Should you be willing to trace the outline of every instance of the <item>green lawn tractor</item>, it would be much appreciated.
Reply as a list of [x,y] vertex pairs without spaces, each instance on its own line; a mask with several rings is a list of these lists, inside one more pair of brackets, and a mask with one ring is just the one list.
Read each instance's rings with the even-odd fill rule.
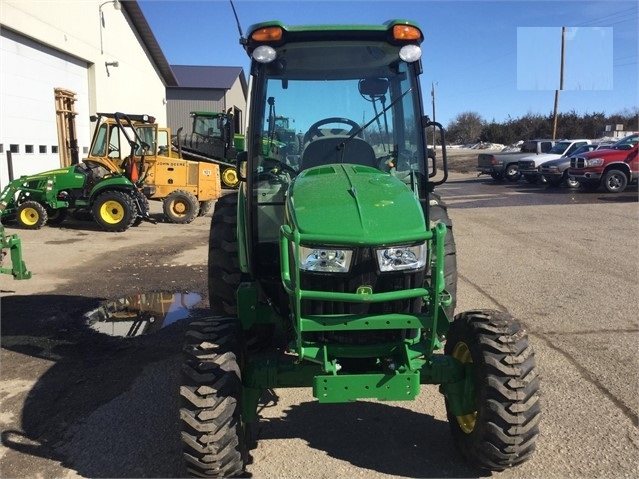
[[68,213],[90,212],[95,221],[106,231],[117,232],[123,231],[149,217],[147,200],[139,191],[137,186],[119,171],[116,165],[108,161],[98,159],[85,161],[74,165],[33,175],[26,175],[10,182],[0,194],[0,218],[3,222],[14,219],[20,227],[27,229],[40,229],[44,224],[59,225],[66,218]]
[[[396,20],[379,26],[288,27],[276,21],[254,25],[241,42],[251,58],[247,150],[238,155],[239,190],[219,198],[211,222],[208,266],[209,296],[213,317],[193,321],[186,335],[180,410],[184,456],[188,471],[198,477],[225,477],[245,474],[255,436],[260,400],[264,391],[307,386],[320,404],[366,400],[397,401],[415,399],[422,385],[440,385],[454,443],[472,465],[497,472],[529,460],[535,448],[540,416],[539,387],[535,358],[525,328],[505,311],[473,310],[456,314],[456,249],[448,209],[434,189],[448,179],[444,129],[424,116],[420,85],[422,32],[413,22]],[[271,97],[304,132],[299,161],[292,165],[286,155],[266,154],[262,147],[268,124]],[[435,159],[427,150],[426,130],[434,128],[442,148]]]

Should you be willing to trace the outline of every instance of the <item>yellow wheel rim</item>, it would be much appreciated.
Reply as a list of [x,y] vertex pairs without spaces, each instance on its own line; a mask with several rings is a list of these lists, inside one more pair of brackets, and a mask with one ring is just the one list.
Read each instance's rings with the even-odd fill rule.
[[112,200],[105,202],[100,208],[100,218],[107,223],[112,224],[116,224],[122,221],[125,215],[125,210],[119,202]]
[[188,209],[185,203],[177,200],[172,203],[172,208],[171,208],[174,214],[181,216],[185,215]]
[[23,209],[20,213],[20,219],[23,224],[28,226],[32,226],[36,224],[40,220],[40,216],[38,212],[35,208],[28,207]]
[[233,168],[228,168],[223,171],[222,175],[222,179],[225,185],[229,186],[230,187],[235,187],[239,182],[239,181],[236,170]]
[[[472,356],[467,344],[463,342],[458,342],[453,349],[452,356],[463,364],[467,364],[472,363]],[[475,429],[477,415],[477,411],[464,415],[456,416],[457,421],[460,428],[464,433],[469,434]]]

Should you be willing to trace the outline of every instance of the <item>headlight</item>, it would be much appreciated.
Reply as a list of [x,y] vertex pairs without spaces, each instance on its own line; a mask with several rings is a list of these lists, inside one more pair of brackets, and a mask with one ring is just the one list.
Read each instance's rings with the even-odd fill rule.
[[300,246],[300,268],[305,271],[322,272],[331,272],[344,273],[349,271],[352,255],[352,250],[347,250],[320,248],[313,248]]
[[420,59],[422,54],[422,50],[418,45],[410,44],[411,45],[406,45],[401,48],[399,54],[400,58],[407,63],[411,63],[416,61]]
[[387,272],[419,269],[425,266],[426,260],[426,246],[424,244],[409,246],[395,246],[376,250],[378,264],[381,272]]
[[277,54],[274,48],[270,46],[266,45],[263,45],[256,47],[252,54],[254,60],[260,63],[269,63],[276,59]]
[[585,167],[595,167],[603,165],[604,161],[602,158],[594,158],[585,161]]

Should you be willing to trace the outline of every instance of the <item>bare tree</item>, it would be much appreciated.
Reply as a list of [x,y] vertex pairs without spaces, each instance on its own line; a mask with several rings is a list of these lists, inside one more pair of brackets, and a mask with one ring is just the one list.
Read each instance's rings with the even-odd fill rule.
[[470,143],[479,141],[486,121],[476,112],[464,112],[457,115],[449,124],[447,129],[449,140],[454,143]]

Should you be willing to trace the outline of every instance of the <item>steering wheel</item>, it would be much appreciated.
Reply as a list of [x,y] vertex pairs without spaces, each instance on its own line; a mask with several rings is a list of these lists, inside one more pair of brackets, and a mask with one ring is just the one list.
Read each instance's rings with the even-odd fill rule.
[[303,140],[303,144],[307,143],[318,137],[326,136],[318,127],[328,124],[335,123],[345,124],[350,126],[350,129],[347,133],[347,135],[352,135],[362,127],[356,122],[350,119],[337,117],[330,117],[318,121],[311,125],[308,130],[305,134]]
[[263,174],[271,175],[277,175],[279,171],[287,171],[293,175],[297,175],[298,171],[294,168],[280,160],[272,158],[265,158],[262,163],[263,170]]

